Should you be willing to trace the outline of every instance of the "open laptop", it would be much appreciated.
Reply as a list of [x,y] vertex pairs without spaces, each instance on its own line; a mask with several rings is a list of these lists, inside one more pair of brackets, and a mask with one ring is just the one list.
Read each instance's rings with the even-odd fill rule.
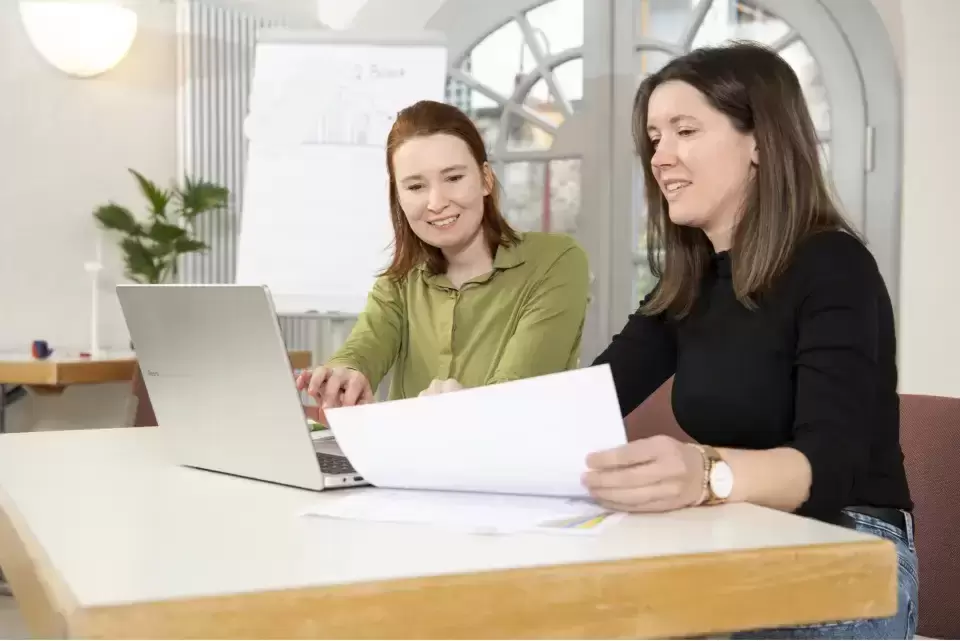
[[117,293],[156,417],[178,464],[312,490],[367,485],[332,440],[313,441],[270,294],[266,287],[238,285],[125,285],[117,285]]

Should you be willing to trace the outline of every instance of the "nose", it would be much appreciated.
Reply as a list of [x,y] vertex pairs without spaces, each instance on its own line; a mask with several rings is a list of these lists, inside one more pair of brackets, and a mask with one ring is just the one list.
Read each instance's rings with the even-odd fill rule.
[[449,203],[449,199],[440,185],[436,185],[431,187],[428,195],[427,208],[434,213],[438,213],[444,209]]
[[651,165],[656,168],[668,167],[676,164],[676,156],[675,151],[668,139],[665,137],[658,142],[651,160]]

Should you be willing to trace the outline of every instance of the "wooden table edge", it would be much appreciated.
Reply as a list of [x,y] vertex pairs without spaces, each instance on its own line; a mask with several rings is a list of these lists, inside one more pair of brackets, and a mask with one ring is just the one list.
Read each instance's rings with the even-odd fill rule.
[[7,496],[0,491],[0,561],[29,628],[35,636],[47,638],[471,638],[653,638],[698,636],[754,628],[893,615],[897,605],[897,558],[893,544],[879,538],[863,541],[545,566],[345,584],[81,608]]
[[24,620],[33,638],[67,638],[70,628],[70,621],[78,609],[77,601],[37,541],[10,497],[0,488],[0,564]]
[[[128,357],[84,360],[79,359],[67,361],[43,360],[3,361],[0,356],[0,383],[15,384],[41,388],[50,388],[84,384],[112,383],[132,381],[138,362],[135,356]],[[308,350],[287,350],[292,369],[305,369],[311,367],[312,353]]]

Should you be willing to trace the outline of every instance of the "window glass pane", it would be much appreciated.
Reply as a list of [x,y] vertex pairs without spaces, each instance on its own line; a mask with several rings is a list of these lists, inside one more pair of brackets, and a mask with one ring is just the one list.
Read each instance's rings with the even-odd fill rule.
[[534,30],[542,36],[547,43],[549,51],[555,53],[568,49],[583,46],[584,0],[555,0],[546,3],[527,12],[526,16]]
[[647,76],[658,71],[672,59],[672,56],[661,51],[637,49],[634,54],[634,61],[635,73],[637,77],[637,86]]
[[480,131],[489,152],[493,150],[500,130],[500,121],[503,110],[501,105],[481,93],[458,81],[448,78],[446,92],[446,102],[456,106],[470,116]]
[[805,44],[798,40],[779,53],[789,63],[796,73],[800,81],[816,129],[820,132],[829,132],[831,128],[830,106],[826,89],[819,66]]
[[[553,136],[547,131],[513,112],[509,117],[509,130],[507,134],[507,141],[506,150],[513,151],[549,150],[553,143]],[[546,114],[538,114],[545,117],[550,117]]]
[[651,292],[656,284],[656,279],[650,272],[646,257],[641,260],[635,262],[635,282],[633,308],[638,307],[640,302]]
[[727,0],[714,0],[692,43],[693,48],[719,44],[732,40],[750,40],[768,44],[773,44],[792,30],[787,24],[772,14],[755,7],[752,3]]
[[575,234],[578,227],[581,180],[579,159],[505,163],[500,177],[503,193],[501,204],[505,217],[518,231],[548,231]]
[[634,15],[635,19],[634,38],[649,38],[674,43],[678,42],[682,38],[695,14],[695,10],[701,2],[708,2],[712,0],[636,0]]
[[523,75],[536,67],[536,62],[529,48],[524,41],[521,29],[515,21],[511,21],[485,38],[471,51],[469,56],[470,72],[478,81],[505,97],[511,96],[519,80]]

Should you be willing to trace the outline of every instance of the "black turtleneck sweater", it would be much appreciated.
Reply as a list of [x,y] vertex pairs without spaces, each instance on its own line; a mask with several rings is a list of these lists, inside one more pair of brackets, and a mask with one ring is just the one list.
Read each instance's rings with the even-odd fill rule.
[[843,507],[866,506],[912,509],[899,441],[899,408],[894,317],[890,298],[873,256],[859,240],[840,231],[816,233],[801,244],[787,270],[751,311],[734,298],[728,254],[715,254],[691,314],[677,321],[635,313],[594,364],[610,364],[624,417],[674,374],[672,405],[679,425],[697,442],[722,447],[760,450],[787,446],[799,450],[810,460],[813,481],[809,498],[796,513],[832,521]]

